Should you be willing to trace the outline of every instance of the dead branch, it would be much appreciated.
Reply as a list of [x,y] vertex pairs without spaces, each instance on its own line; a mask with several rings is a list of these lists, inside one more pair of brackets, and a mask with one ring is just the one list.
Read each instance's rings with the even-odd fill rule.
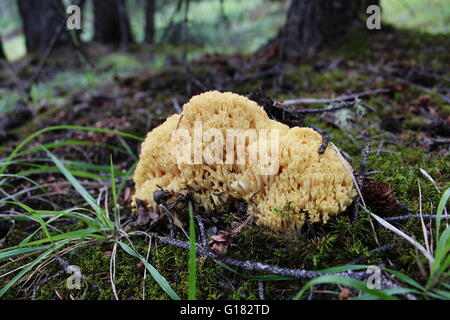
[[321,154],[325,153],[327,147],[329,143],[330,138],[328,133],[326,131],[322,130],[317,130],[316,128],[316,132],[317,131],[321,134],[322,138],[322,143],[318,150],[318,153]]
[[265,292],[264,283],[263,281],[259,281],[258,284],[258,289],[259,299],[261,300],[265,300]]
[[353,260],[346,264],[349,265],[354,265],[374,254],[380,252],[391,250],[397,248],[399,245],[395,243],[391,244],[389,244],[373,249],[368,252],[368,255],[362,255]]
[[[435,88],[428,88],[424,86],[417,84],[405,79],[398,77],[394,77],[396,80],[400,82],[408,85],[415,88],[423,91],[427,93],[434,92],[435,90]],[[450,98],[447,96],[438,92],[435,93],[443,100],[447,103],[450,103]]]
[[[361,151],[361,157],[359,169],[357,171],[355,175],[356,181],[358,185],[359,190],[362,190],[362,186],[366,175],[368,157],[370,153],[371,144],[367,144]],[[360,207],[361,203],[361,198],[358,194],[354,201],[354,219],[356,219],[358,214],[358,211]]]
[[350,101],[348,102],[343,102],[336,104],[331,104],[330,106],[323,108],[315,108],[301,109],[295,108],[285,105],[281,105],[283,110],[291,114],[294,114],[298,116],[302,115],[313,114],[320,114],[326,112],[331,112],[336,111],[347,108],[350,108],[356,105],[354,101]]
[[179,103],[177,99],[175,98],[173,98],[172,101],[173,106],[176,112],[180,114],[182,113],[182,108],[181,108]]
[[[410,215],[397,216],[391,217],[387,217],[383,218],[384,220],[389,221],[395,221],[408,220],[414,218],[419,218],[422,216],[423,218],[432,219],[436,219],[437,217],[437,215],[430,215],[422,214],[424,215],[416,214],[408,214]],[[450,215],[443,215],[442,214],[441,219],[445,220],[450,219]]]
[[[366,272],[359,272],[349,271],[334,273],[325,273],[300,269],[290,269],[246,260],[246,261],[229,258],[221,258],[209,250],[202,247],[201,245],[197,244],[197,254],[202,257],[209,258],[219,261],[229,265],[245,269],[246,270],[266,273],[301,279],[311,279],[326,275],[330,275],[346,277],[361,280],[368,276]],[[189,242],[182,241],[174,238],[159,236],[156,234],[152,234],[160,243],[169,245],[188,250],[190,245]]]
[[[198,243],[197,246],[197,254],[206,258],[210,258],[232,266],[238,267],[246,270],[266,273],[301,279],[313,279],[322,276],[340,276],[360,280],[364,280],[369,274],[365,271],[356,272],[349,270],[349,271],[333,273],[325,273],[300,269],[290,269],[261,263],[252,261],[245,261],[229,258],[221,258],[207,249],[202,248]],[[171,238],[159,236],[156,234],[151,235],[156,238],[160,243],[178,247],[186,250],[190,250],[190,243]],[[383,284],[383,288],[398,288],[399,286],[390,281],[386,275],[383,275],[381,282]],[[414,299],[415,297],[411,296],[407,299]]]
[[370,155],[371,144],[367,144],[362,150],[361,155],[360,165],[358,171],[358,186],[361,187],[362,185],[362,183],[366,174],[367,168],[367,164],[369,153]]
[[335,98],[326,99],[306,98],[301,98],[282,101],[284,105],[292,105],[306,103],[304,104],[326,103],[332,103],[338,101],[342,101],[351,100],[362,97],[366,96],[375,95],[381,93],[386,93],[390,91],[391,90],[385,89],[378,89],[374,90],[368,91],[347,95],[339,96]]
[[196,216],[200,232],[201,243],[204,249],[208,248],[208,239],[205,230],[202,218],[200,218],[202,217],[198,215]]

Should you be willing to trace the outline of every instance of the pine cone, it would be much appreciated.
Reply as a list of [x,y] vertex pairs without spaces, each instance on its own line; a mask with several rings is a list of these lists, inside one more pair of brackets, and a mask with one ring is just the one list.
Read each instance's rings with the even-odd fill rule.
[[396,209],[397,203],[393,189],[383,182],[365,179],[363,183],[362,190],[362,194],[365,201],[372,211],[379,215],[386,216],[392,215]]

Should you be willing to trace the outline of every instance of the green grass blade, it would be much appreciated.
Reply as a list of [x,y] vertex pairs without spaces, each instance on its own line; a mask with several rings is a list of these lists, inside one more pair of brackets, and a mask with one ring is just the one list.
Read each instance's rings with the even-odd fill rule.
[[311,280],[307,282],[304,286],[297,294],[294,298],[296,300],[300,299],[306,291],[313,286],[319,284],[339,284],[354,288],[377,299],[390,300],[397,300],[397,298],[381,290],[375,289],[369,289],[366,284],[358,280],[350,278],[338,276],[333,276],[322,276]]
[[46,150],[47,153],[52,160],[60,170],[61,172],[77,191],[87,202],[96,213],[99,220],[103,223],[105,227],[112,229],[111,221],[110,221],[105,212],[97,203],[87,191],[78,181],[64,165],[61,161],[54,156],[50,151]]
[[436,280],[440,278],[443,273],[447,271],[450,263],[450,255],[449,257],[450,249],[450,227],[449,225],[440,236],[437,243],[435,251],[435,260],[431,267],[429,279],[427,285],[427,289],[430,289],[432,285]]
[[428,292],[427,295],[432,298],[439,300],[449,300],[447,299],[446,298],[446,297],[433,292]]
[[96,142],[84,141],[70,140],[66,140],[60,142],[50,143],[35,147],[26,150],[17,154],[17,156],[27,155],[35,152],[43,150],[43,148],[50,149],[48,150],[53,149],[58,147],[69,146],[98,146],[123,153],[128,154],[128,151],[122,148],[117,147],[107,144]]
[[445,300],[450,300],[450,292],[448,291],[440,290],[436,290],[436,293],[443,297],[444,297]]
[[[101,226],[98,225],[98,220],[90,217],[86,215],[73,213],[70,211],[79,210],[83,208],[73,209],[69,209],[65,211],[36,210],[32,210],[35,215],[39,215],[41,217],[50,218],[45,224],[50,224],[55,221],[61,217],[65,217],[78,219],[82,221],[92,228],[91,230],[95,230],[94,232],[102,233]],[[42,228],[42,224],[40,227],[35,230],[21,241],[17,247],[24,247],[28,245],[35,235],[39,233]],[[23,221],[30,220],[30,216],[24,215],[22,216],[16,216],[5,218],[3,219],[8,220],[14,220]],[[4,201],[0,200],[0,203],[6,203],[18,205],[28,211],[32,209],[21,203],[12,201]]]
[[[79,240],[88,238],[89,239],[107,240],[106,236],[97,233],[97,229],[91,228],[85,228],[87,229],[76,230],[78,231],[67,232],[62,234],[54,235],[52,238],[54,242],[65,240]],[[18,245],[7,248],[9,249],[13,249],[25,247],[29,247],[46,243],[50,241],[46,238],[24,243],[23,242],[28,239],[28,237]]]
[[31,247],[21,248],[16,248],[12,249],[11,247],[0,250],[0,261],[6,260],[12,258],[40,251],[45,250],[51,247],[53,245],[46,245],[42,246]]
[[116,224],[116,228],[120,228],[120,219],[119,206],[117,200],[116,184],[115,180],[114,167],[112,156],[111,154],[110,157],[110,167],[111,183],[111,187],[113,199],[113,203],[114,207],[113,209],[114,213],[114,223]]
[[180,298],[171,287],[167,281],[158,271],[158,270],[153,267],[146,259],[139,255],[136,251],[126,244],[120,241],[116,241],[122,248],[126,252],[132,256],[133,256],[139,259],[145,266],[153,278],[159,285],[169,296],[171,299],[176,300],[181,300]]
[[[37,165],[31,165],[37,169],[34,169],[24,170],[17,173],[19,175],[25,176],[30,175],[51,172],[58,172],[60,171],[58,167],[53,166]],[[71,174],[75,177],[91,179],[96,180],[94,179],[105,180],[109,180],[109,177],[103,176],[96,174],[88,172],[82,171],[77,171],[73,170],[73,167],[69,166],[68,165],[67,169],[70,170]]]
[[189,244],[190,242],[189,250],[188,273],[188,300],[196,300],[197,287],[196,260],[196,237],[194,217],[193,212],[192,204],[193,203],[189,202]]
[[143,141],[144,139],[129,133],[120,132],[120,131],[104,129],[92,127],[75,126],[71,126],[65,125],[67,126],[53,126],[42,129],[32,134],[21,142],[8,156],[0,169],[0,174],[4,173],[9,163],[23,148],[25,146],[36,137],[44,133],[57,130],[75,130],[96,132],[103,133],[109,133],[128,138],[131,138],[139,141]]
[[425,288],[416,281],[407,275],[401,272],[387,268],[383,268],[383,270],[384,270],[391,274],[395,276],[399,279],[408,284],[418,289],[423,291]]
[[[105,166],[68,160],[65,160],[64,163],[67,163],[66,167],[73,173],[74,169],[80,169],[97,171],[99,172],[110,173],[110,166]],[[56,170],[58,167],[35,164],[37,162],[51,162],[51,159],[47,158],[34,158],[32,159],[19,159],[11,161],[5,164],[19,164],[22,166],[28,166],[33,168],[45,170],[50,171]],[[121,170],[115,169],[115,176],[130,177],[130,174],[127,172],[122,172]],[[14,175],[20,177],[33,170],[29,169],[30,170],[24,170]],[[101,179],[108,179],[108,177],[98,176]],[[81,173],[85,173],[85,171],[80,171]]]
[[[66,160],[68,161],[64,161],[69,164],[68,168],[79,168],[87,170],[92,170],[106,173],[110,173],[111,169],[110,166],[106,166],[93,164],[74,161]],[[120,170],[114,168],[114,174],[117,176],[125,177],[129,177],[130,176],[126,173],[125,173]]]
[[436,243],[438,242],[440,233],[441,224],[442,214],[450,196],[450,188],[447,188],[447,189],[442,196],[439,203],[436,215],[436,229],[435,233],[436,239]]
[[[29,182],[38,187],[40,187],[40,184],[39,184],[35,181],[29,178],[22,175],[14,174],[0,174],[0,177],[12,178],[23,179]],[[3,184],[3,180],[1,183],[0,181],[0,186],[4,185]]]
[[0,297],[1,297],[17,282],[27,273],[39,263],[50,255],[55,251],[65,245],[69,241],[64,241],[54,245],[37,258],[26,267],[23,269],[7,283],[4,287],[0,289]]
[[[132,175],[137,165],[137,162],[135,162],[124,175],[126,177],[129,179],[131,179]],[[125,187],[127,183],[127,179],[122,179],[121,183],[120,184],[118,189],[117,194],[121,194],[121,193]]]
[[360,270],[365,270],[369,268],[371,266],[367,265],[344,265],[342,266],[332,267],[324,269],[316,270],[316,272],[325,273],[336,273],[349,271]]
[[[411,294],[413,293],[416,294],[421,294],[421,292],[413,289],[405,288],[391,288],[389,289],[384,289],[383,292],[389,295]],[[378,297],[368,294],[364,294],[364,295],[352,298],[350,299],[353,300],[374,300],[378,299]]]
[[119,140],[128,154],[136,161],[140,160],[139,159],[137,155],[133,152],[131,148],[122,137],[119,137]]
[[36,213],[33,209],[26,205],[20,202],[19,202],[12,201],[8,203],[14,204],[19,206],[25,210],[30,214],[37,220],[40,225],[40,227],[44,232],[44,233],[50,242],[53,242],[53,239],[47,227],[47,223],[45,222],[44,221],[40,215]]

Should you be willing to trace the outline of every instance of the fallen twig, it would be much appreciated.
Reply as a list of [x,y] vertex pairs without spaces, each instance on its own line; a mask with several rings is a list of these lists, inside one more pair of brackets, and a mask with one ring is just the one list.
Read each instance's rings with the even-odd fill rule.
[[[368,274],[365,272],[356,272],[349,270],[349,271],[334,273],[326,273],[301,269],[290,269],[246,260],[246,261],[229,258],[221,258],[209,250],[204,248],[200,245],[197,244],[197,255],[217,260],[229,265],[242,268],[246,270],[268,273],[300,279],[310,279],[327,275],[332,275],[358,279],[360,280],[366,278]],[[182,241],[174,238],[160,236],[153,234],[154,237],[161,243],[181,248],[189,251],[189,242]]]
[[391,90],[385,89],[377,89],[375,90],[367,91],[353,94],[340,96],[335,98],[326,99],[306,98],[300,98],[296,99],[286,100],[282,103],[285,105],[292,105],[304,103],[312,104],[315,103],[332,103],[338,101],[352,100],[353,99],[365,96],[374,95],[381,93],[386,93],[390,91]]
[[326,150],[329,143],[330,138],[328,132],[322,129],[313,127],[314,130],[320,133],[322,137],[322,141],[321,145],[318,150],[318,153],[321,154],[325,153]]
[[177,99],[175,98],[173,98],[172,101],[173,106],[177,113],[181,114],[182,112],[182,108],[181,108],[179,103]]
[[208,248],[208,239],[205,230],[203,222],[201,217],[197,215],[197,220],[200,232],[200,234],[201,242],[204,248]]
[[[399,77],[395,77],[396,80],[400,82],[408,85],[421,90],[427,93],[435,91],[436,88],[428,88],[423,86],[404,79]],[[447,96],[438,92],[435,93],[443,100],[447,103],[450,103],[450,98]]]
[[259,281],[258,283],[258,287],[259,299],[261,300],[265,300],[265,292],[264,283],[263,281]]
[[[357,171],[355,177],[359,190],[362,190],[362,186],[366,175],[367,167],[367,162],[370,151],[371,146],[372,145],[368,144],[362,149],[361,153],[361,157],[359,169]],[[359,209],[361,204],[361,198],[358,194],[354,202],[354,219],[356,219],[358,214]]]
[[[197,243],[197,254],[201,256],[220,261],[226,264],[242,268],[246,270],[268,273],[300,279],[311,279],[323,276],[338,276],[356,279],[359,280],[363,280],[371,274],[364,271],[356,272],[349,270],[344,272],[330,273],[326,273],[301,269],[291,269],[265,264],[258,262],[237,260],[230,258],[221,258],[216,255],[206,248],[206,250],[202,248]],[[171,238],[164,237],[154,234],[153,236],[157,238],[160,243],[166,244],[189,250],[190,243]],[[383,288],[398,288],[398,286],[391,281],[385,276],[383,274],[381,282]],[[408,297],[408,299],[413,298],[415,297]],[[259,288],[259,294],[261,289]]]
[[413,213],[413,210],[408,206],[404,203],[399,201],[397,201],[397,208],[398,208],[405,211],[409,213]]
[[353,100],[348,102],[343,102],[335,104],[331,104],[330,106],[323,108],[316,108],[300,109],[291,107],[284,104],[282,105],[282,109],[287,112],[292,114],[299,115],[314,114],[318,114],[326,112],[330,112],[352,107],[356,104]]
[[369,255],[362,255],[347,263],[347,265],[354,265],[367,258],[371,255],[376,253],[379,252],[391,250],[398,247],[398,244],[394,243],[395,244],[388,244],[381,247],[379,247],[369,251],[368,254]]
[[[408,214],[410,215],[397,216],[391,217],[387,217],[383,218],[384,220],[389,221],[395,221],[408,220],[414,218],[420,218],[420,217],[432,219],[436,219],[437,217],[437,215],[428,215],[412,214]],[[450,219],[450,215],[442,215],[441,218],[442,220]]]

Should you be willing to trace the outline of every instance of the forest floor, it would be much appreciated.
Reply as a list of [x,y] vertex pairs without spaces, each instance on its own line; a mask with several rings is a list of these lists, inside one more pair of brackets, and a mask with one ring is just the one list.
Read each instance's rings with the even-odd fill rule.
[[[142,137],[172,114],[193,95],[214,89],[246,95],[263,86],[272,98],[281,101],[299,98],[328,98],[380,89],[385,91],[359,98],[368,108],[357,102],[353,108],[305,117],[304,123],[329,131],[332,142],[341,149],[354,169],[359,167],[361,151],[369,142],[372,146],[367,165],[371,178],[386,183],[394,190],[396,199],[416,213],[435,214],[442,195],[450,186],[450,40],[448,35],[432,35],[401,31],[388,31],[369,35],[359,32],[351,33],[334,48],[322,51],[314,60],[283,66],[281,76],[277,70],[277,51],[274,47],[258,57],[201,55],[186,65],[177,57],[183,48],[154,49],[151,59],[147,49],[106,55],[103,48],[89,48],[95,67],[82,72],[75,59],[68,61],[63,51],[51,56],[39,76],[48,80],[34,83],[31,88],[31,102],[22,103],[20,90],[40,67],[23,60],[0,74],[2,102],[6,111],[2,116],[3,123],[20,112],[19,104],[32,112],[23,114],[23,120],[10,128],[1,128],[1,161],[0,246],[0,282],[2,299],[125,299],[168,299],[168,295],[152,277],[144,272],[145,266],[116,243],[97,237],[78,235],[90,224],[76,216],[58,213],[89,210],[89,201],[82,189],[112,214],[115,201],[119,205],[121,221],[131,220],[132,171],[138,160],[140,140],[129,136],[78,128],[74,126],[114,130]],[[428,259],[402,237],[381,225],[361,208],[356,217],[351,209],[323,225],[311,226],[300,233],[274,233],[251,224],[235,236],[226,257],[254,261],[287,268],[319,270],[351,264],[378,265],[399,271],[425,286],[431,273]],[[262,294],[266,299],[292,299],[308,280],[264,276],[254,271],[229,269],[211,258],[197,258],[197,299],[260,299]],[[135,251],[147,258],[182,299],[188,296],[188,251],[162,243],[150,244],[148,238],[136,233],[128,238]],[[409,218],[390,222],[426,248],[435,233],[434,219]],[[355,290],[345,291],[346,285],[319,284],[309,294],[309,299],[344,299],[358,294]],[[65,263],[78,266],[83,275],[82,290],[69,290],[66,285]],[[448,274],[434,293],[414,293],[417,298],[449,297]],[[71,240],[55,252],[44,245],[66,239],[69,232],[77,234],[77,241]],[[216,229],[230,231],[234,211],[224,215]],[[23,139],[44,128],[17,152],[12,151]],[[168,58],[169,66],[153,67],[172,50],[175,54]],[[376,213],[385,218],[410,214],[400,208],[388,217],[382,212]],[[412,283],[398,277],[392,280],[401,287],[410,287]],[[330,105],[302,103],[297,108],[312,108]],[[164,225],[157,230],[160,235],[169,235]],[[132,230],[148,231],[149,225],[141,225]],[[43,145],[61,162],[51,160]],[[14,255],[8,256],[8,249],[16,249]],[[176,237],[183,240],[185,235],[177,232]],[[111,277],[112,260],[116,271]]]

